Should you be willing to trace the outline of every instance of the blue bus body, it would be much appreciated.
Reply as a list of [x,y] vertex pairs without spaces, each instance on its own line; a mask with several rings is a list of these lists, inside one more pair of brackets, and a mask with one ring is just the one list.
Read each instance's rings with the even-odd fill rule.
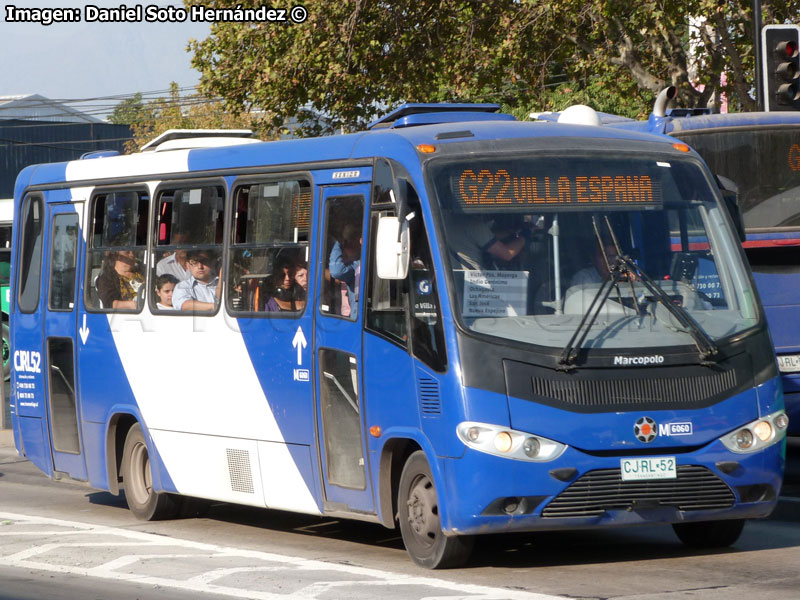
[[674,116],[668,113],[665,117],[650,116],[648,121],[627,121],[616,119],[608,125],[621,129],[667,134],[685,141],[702,156],[713,172],[736,183],[746,234],[745,248],[765,310],[781,371],[787,410],[790,417],[789,435],[800,435],[800,303],[797,296],[800,256],[800,224],[796,217],[800,207],[800,114],[793,112],[769,112],[706,114],[687,116]]
[[[186,496],[313,514],[348,517],[395,526],[397,516],[412,559],[429,568],[460,563],[469,551],[462,542],[474,534],[656,523],[708,526],[767,516],[776,504],[782,477],[785,443],[781,384],[758,299],[752,294],[748,327],[713,336],[719,350],[711,361],[699,361],[691,336],[671,328],[665,335],[681,338],[678,344],[640,348],[596,346],[559,365],[557,349],[535,346],[491,332],[494,321],[471,317],[459,296],[463,278],[476,290],[475,270],[455,269],[442,171],[473,155],[532,157],[553,147],[582,149],[589,165],[610,146],[654,154],[663,168],[683,161],[701,181],[711,180],[696,156],[673,149],[671,138],[599,128],[483,120],[473,111],[469,121],[386,128],[336,137],[154,152],[28,167],[18,175],[15,192],[15,260],[12,270],[13,425],[17,450],[51,478],[69,477],[117,494],[123,486],[130,506],[142,519],[168,516],[167,502]],[[208,312],[169,311],[156,303],[157,264],[183,251],[192,266],[215,258],[221,289]],[[399,197],[411,197],[412,262],[407,278],[382,282],[373,268],[379,252],[374,231],[383,216],[400,213]],[[331,247],[345,246],[347,218],[363,238],[354,291],[332,277]],[[292,310],[268,314],[264,293],[281,266],[294,277],[307,270],[307,291],[290,281]],[[117,269],[125,254],[142,267],[137,278],[120,266],[115,282],[139,280],[139,291],[133,300],[109,300],[98,283],[107,269]],[[623,217],[645,263],[648,237],[649,209]],[[622,482],[619,469],[670,469],[670,477]],[[739,256],[731,252],[723,268],[747,287],[750,276]],[[462,190],[485,172],[476,167],[461,173]],[[532,391],[531,382],[557,382],[550,395]],[[731,543],[739,533],[718,537],[696,528],[712,543]],[[545,230],[533,231],[546,241],[545,256],[554,252]],[[712,214],[721,201],[716,194],[707,203]],[[536,313],[560,319],[561,308]],[[550,213],[541,212],[542,223],[559,222]],[[332,306],[349,302],[350,316]],[[202,234],[190,232],[202,214]],[[505,439],[516,456],[502,456]],[[712,240],[731,235],[723,226]],[[509,172],[486,166],[500,178]],[[550,459],[536,452],[551,447]]]

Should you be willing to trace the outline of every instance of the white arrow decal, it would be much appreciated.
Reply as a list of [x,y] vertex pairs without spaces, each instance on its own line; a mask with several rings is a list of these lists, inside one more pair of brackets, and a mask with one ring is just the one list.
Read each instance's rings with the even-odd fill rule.
[[298,327],[297,331],[292,341],[292,346],[297,349],[297,364],[302,366],[302,351],[307,345],[307,341],[305,337],[301,327]]
[[86,324],[86,313],[83,316],[83,324],[79,331],[80,336],[84,345],[85,345],[89,335],[90,331]]

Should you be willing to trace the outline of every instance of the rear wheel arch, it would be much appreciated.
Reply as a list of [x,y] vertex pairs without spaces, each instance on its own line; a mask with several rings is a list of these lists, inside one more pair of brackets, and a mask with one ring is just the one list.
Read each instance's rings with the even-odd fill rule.
[[107,477],[109,492],[115,495],[119,495],[121,478],[121,470],[125,440],[130,429],[134,424],[138,423],[137,419],[132,415],[127,413],[117,413],[111,417],[108,425],[106,439],[106,459]]

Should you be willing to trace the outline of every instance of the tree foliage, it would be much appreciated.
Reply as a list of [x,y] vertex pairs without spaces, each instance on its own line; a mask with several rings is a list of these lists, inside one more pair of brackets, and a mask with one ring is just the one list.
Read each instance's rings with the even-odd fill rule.
[[[649,112],[654,95],[666,85],[677,85],[682,106],[705,106],[724,92],[733,108],[753,109],[754,62],[751,0],[638,0],[630,3],[617,0],[340,0],[305,0],[309,20],[301,24],[219,22],[213,25],[208,39],[190,42],[194,65],[201,73],[201,86],[206,95],[223,98],[227,109],[240,114],[255,110],[265,129],[279,132],[293,116],[300,120],[301,133],[315,133],[357,128],[402,102],[471,101],[496,102],[524,109],[549,110],[572,98],[611,112],[640,116]],[[763,0],[764,23],[798,21],[798,0]],[[207,0],[207,7],[224,9],[229,3],[224,0]],[[260,6],[258,0],[244,0],[237,4],[246,9]]]
[[169,129],[251,129],[258,135],[257,125],[248,114],[236,115],[226,110],[219,100],[211,100],[199,94],[181,96],[177,82],[172,82],[167,97],[155,99],[143,104],[136,120],[130,123],[133,139],[126,142],[125,148],[128,153],[137,152],[140,147]]
[[117,104],[112,112],[108,117],[108,121],[113,124],[118,124],[129,125],[141,120],[145,115],[145,111],[143,103],[143,95],[138,92],[132,96],[123,100]]

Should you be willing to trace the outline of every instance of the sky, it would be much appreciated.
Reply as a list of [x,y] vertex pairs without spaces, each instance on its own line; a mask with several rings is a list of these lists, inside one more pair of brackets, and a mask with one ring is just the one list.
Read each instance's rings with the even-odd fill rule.
[[[91,0],[84,2],[69,0],[13,0],[3,3],[0,18],[0,96],[35,93],[53,99],[85,99],[166,90],[174,80],[181,87],[191,87],[199,82],[199,73],[190,67],[191,54],[185,51],[190,38],[203,39],[209,34],[211,24],[200,22],[157,23],[144,21],[119,23],[85,22],[85,6],[92,5],[103,8],[140,5],[144,8],[150,5],[182,7],[181,1],[155,0]],[[47,26],[37,23],[9,22],[7,9],[9,5],[21,8],[80,8],[81,21],[76,23],[54,23]],[[71,107],[81,110],[82,105],[70,103]]]

